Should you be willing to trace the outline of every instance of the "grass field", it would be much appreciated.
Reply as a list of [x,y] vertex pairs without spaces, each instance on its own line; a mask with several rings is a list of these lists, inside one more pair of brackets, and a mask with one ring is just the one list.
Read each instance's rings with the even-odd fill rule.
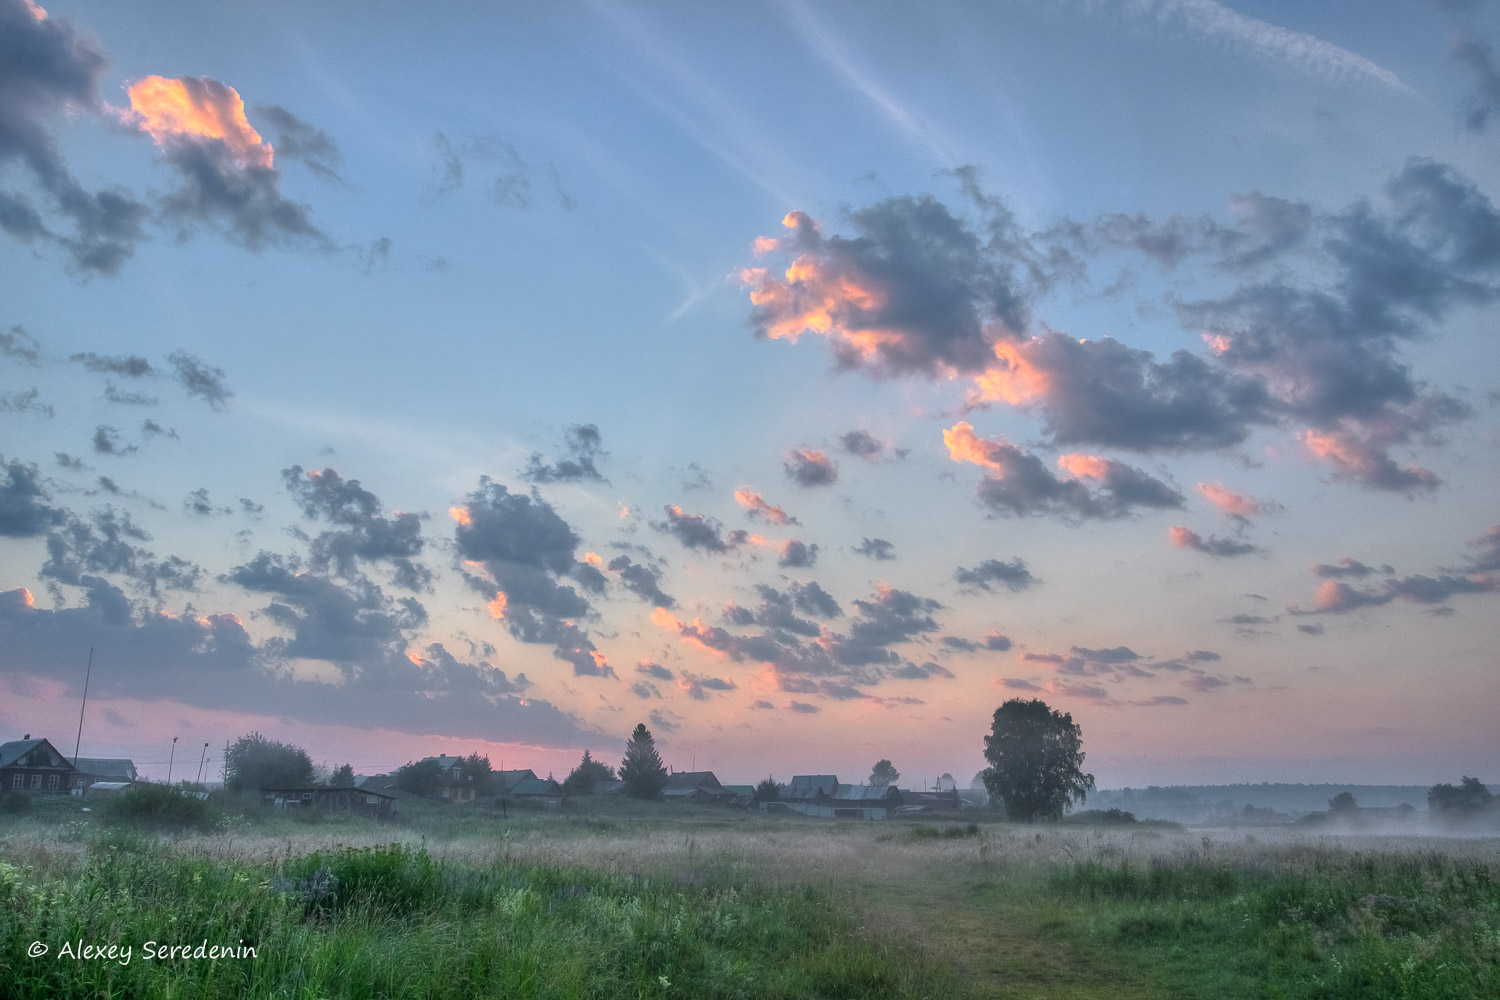
[[[0,817],[0,996],[22,1000],[47,997],[646,997],[1469,998],[1500,996],[1500,840],[1321,836],[1283,831],[1222,832],[895,821],[863,824],[752,816],[713,809],[598,800],[562,813],[495,813],[470,806],[409,810],[404,824],[236,816],[222,832],[168,839],[108,827],[78,812],[77,800],[55,800],[22,817]],[[255,957],[160,957],[162,946],[201,944],[254,948]],[[133,947],[130,960],[58,957],[68,941]],[[48,945],[47,956],[28,957],[33,941]]]

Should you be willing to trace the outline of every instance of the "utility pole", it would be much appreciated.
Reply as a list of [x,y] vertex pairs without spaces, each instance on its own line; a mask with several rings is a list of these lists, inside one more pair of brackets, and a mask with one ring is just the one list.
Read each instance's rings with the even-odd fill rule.
[[206,754],[209,744],[206,740],[204,744],[202,754],[200,758],[200,765],[197,776],[195,779],[195,784],[200,784],[204,765],[206,758]]
[[91,675],[91,669],[94,647],[90,646],[82,705],[80,709],[80,718],[77,739],[75,743],[75,753],[73,764],[76,770],[81,744],[81,733],[83,725],[89,682]]
[[169,769],[167,777],[167,785],[170,786],[173,763],[175,759],[175,746],[179,738],[180,737],[174,736],[172,742],[171,754],[169,756]]

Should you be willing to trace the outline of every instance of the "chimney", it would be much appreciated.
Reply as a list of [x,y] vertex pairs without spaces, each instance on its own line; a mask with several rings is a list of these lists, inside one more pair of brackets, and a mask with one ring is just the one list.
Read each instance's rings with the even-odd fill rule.
[[23,736],[23,740],[30,740],[31,738],[31,734],[27,733]]

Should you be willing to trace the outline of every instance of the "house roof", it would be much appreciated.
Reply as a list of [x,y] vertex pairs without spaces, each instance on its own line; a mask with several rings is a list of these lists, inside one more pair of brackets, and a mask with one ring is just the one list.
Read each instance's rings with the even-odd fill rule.
[[54,752],[60,761],[59,766],[73,767],[66,757],[57,751],[55,747],[46,738],[35,738],[8,742],[0,745],[0,767],[14,766],[20,758],[36,747],[44,744]]
[[509,789],[509,794],[516,796],[533,796],[562,795],[562,788],[554,779],[542,779],[534,778],[522,779]]
[[136,769],[131,759],[87,758],[78,757],[73,761],[75,767],[84,774],[112,780],[132,781],[136,776]]
[[508,788],[520,780],[535,780],[537,776],[532,769],[514,769],[493,771],[492,774],[502,787]]
[[666,791],[688,791],[700,788],[711,790],[719,790],[722,786],[712,771],[694,772],[674,772],[669,776],[665,787]]
[[814,799],[820,795],[832,796],[840,785],[835,775],[796,775],[782,791],[781,799]]
[[892,785],[862,785],[840,784],[833,796],[834,800],[843,801],[894,802],[899,804],[902,799],[902,793]]
[[319,793],[348,792],[356,792],[393,800],[395,796],[376,791],[367,787],[345,786],[295,786],[293,787],[262,787],[258,790],[263,793],[294,793],[299,794],[308,792]]

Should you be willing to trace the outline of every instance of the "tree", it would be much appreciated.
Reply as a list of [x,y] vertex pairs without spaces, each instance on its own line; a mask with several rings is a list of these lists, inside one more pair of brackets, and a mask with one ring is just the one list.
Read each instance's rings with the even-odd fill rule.
[[769,802],[778,800],[780,796],[780,785],[769,775],[768,778],[760,782],[755,789],[755,799],[760,802]]
[[442,767],[436,759],[429,758],[406,764],[394,772],[397,787],[410,793],[429,798],[440,798],[442,793]]
[[1337,794],[1334,798],[1328,800],[1330,811],[1336,813],[1351,813],[1358,809],[1357,802],[1352,793],[1346,791]]
[[626,754],[619,769],[619,777],[624,783],[624,790],[627,795],[637,798],[648,799],[658,797],[667,784],[667,772],[654,745],[653,737],[644,724],[638,724],[627,743]]
[[355,781],[354,773],[351,765],[347,763],[333,770],[328,782],[330,786],[339,787],[344,787],[353,786]]
[[1428,798],[1429,814],[1465,815],[1474,813],[1488,805],[1494,798],[1485,785],[1476,778],[1464,776],[1460,785],[1456,787],[1447,783],[1435,784],[1429,791]]
[[225,753],[224,770],[226,787],[232,791],[265,787],[293,788],[312,784],[314,770],[310,755],[300,747],[271,740],[256,731],[233,743]]
[[482,755],[472,751],[460,764],[463,775],[474,785],[476,795],[487,795],[497,790],[495,786],[497,782],[492,766],[487,755]]
[[615,771],[610,766],[591,757],[590,751],[586,749],[580,762],[566,777],[562,786],[565,794],[592,794],[595,785],[602,781],[615,780]]
[[883,758],[874,765],[868,784],[873,785],[886,786],[893,785],[900,777],[899,771],[893,766],[891,761]]
[[1070,802],[1081,801],[1094,784],[1093,776],[1082,772],[1081,730],[1069,714],[1057,712],[1040,700],[1010,699],[994,712],[991,734],[984,738],[984,755],[990,766],[984,773],[984,784],[992,797],[1002,802],[1008,819],[1016,821],[1058,820]]

